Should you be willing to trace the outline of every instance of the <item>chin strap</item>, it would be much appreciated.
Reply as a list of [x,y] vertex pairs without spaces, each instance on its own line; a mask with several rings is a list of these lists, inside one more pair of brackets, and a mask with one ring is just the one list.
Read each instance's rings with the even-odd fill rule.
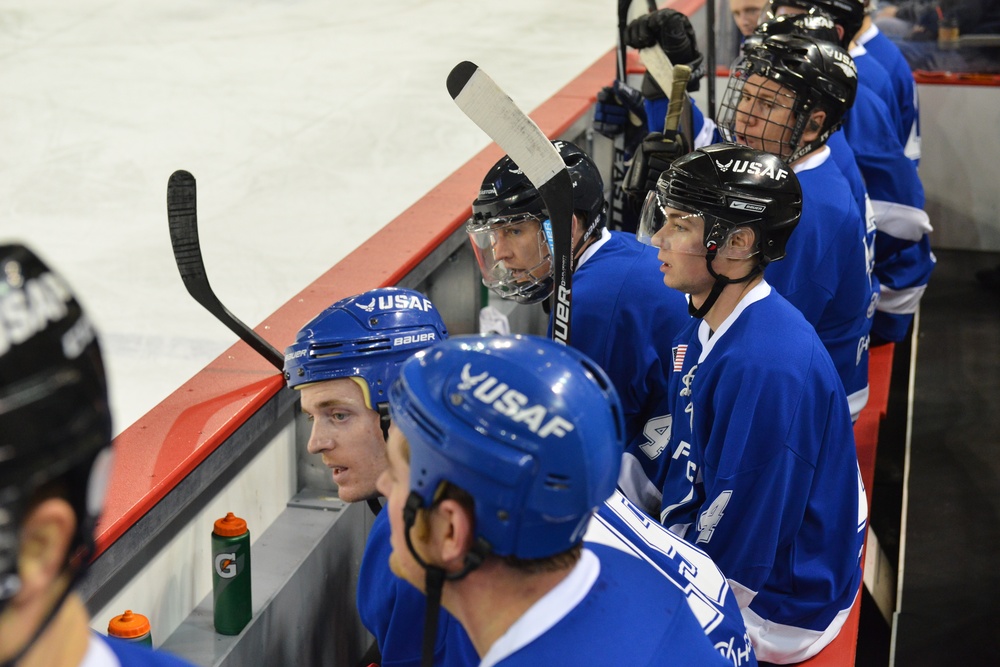
[[475,545],[466,555],[463,569],[454,573],[447,573],[443,568],[429,564],[418,554],[412,542],[411,531],[415,522],[417,511],[423,507],[422,497],[415,492],[411,492],[403,509],[404,533],[408,549],[415,560],[425,571],[425,592],[426,600],[424,626],[422,644],[421,667],[433,667],[442,592],[445,581],[457,581],[481,565],[491,550],[489,543],[481,538],[477,538]]
[[71,560],[70,567],[74,567],[72,563],[78,563],[68,580],[67,585],[24,646],[13,656],[6,661],[0,663],[0,667],[14,667],[34,645],[40,636],[50,624],[78,583],[87,569],[88,564],[94,552],[93,545],[89,543],[79,551]]
[[716,279],[711,291],[700,307],[696,308],[690,299],[688,303],[689,315],[697,319],[702,319],[714,305],[727,285],[747,282],[763,271],[763,264],[759,263],[744,277],[737,279],[733,279],[717,274],[712,265],[718,251],[714,246],[709,249],[706,259],[708,272]]

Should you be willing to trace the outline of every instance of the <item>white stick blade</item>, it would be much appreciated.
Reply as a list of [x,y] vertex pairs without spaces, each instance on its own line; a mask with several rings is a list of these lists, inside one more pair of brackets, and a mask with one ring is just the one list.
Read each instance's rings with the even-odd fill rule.
[[548,181],[565,166],[557,150],[540,129],[486,73],[472,63],[466,61],[456,66],[449,75],[447,84],[450,93],[460,109],[500,146],[520,168],[532,183],[539,187]]
[[673,81],[673,65],[662,49],[658,44],[653,46],[641,49],[639,52],[640,59],[646,69],[653,78],[664,93],[669,94],[671,90]]

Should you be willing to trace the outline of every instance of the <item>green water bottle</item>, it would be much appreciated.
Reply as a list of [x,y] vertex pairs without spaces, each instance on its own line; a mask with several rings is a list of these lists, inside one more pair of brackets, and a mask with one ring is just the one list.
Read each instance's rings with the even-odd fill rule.
[[250,569],[251,565],[250,538],[245,520],[241,519],[230,512],[224,518],[216,520],[211,538],[212,549],[213,571],[214,625],[218,633],[226,635],[238,635],[252,618],[251,586]]
[[122,615],[112,618],[108,626],[108,636],[124,641],[137,643],[152,647],[152,641],[150,624],[147,617],[127,609]]

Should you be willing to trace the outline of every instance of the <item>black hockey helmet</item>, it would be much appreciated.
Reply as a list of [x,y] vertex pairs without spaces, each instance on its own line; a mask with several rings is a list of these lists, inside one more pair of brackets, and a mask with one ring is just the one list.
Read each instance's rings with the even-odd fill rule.
[[19,526],[36,490],[56,478],[65,481],[66,497],[77,515],[78,531],[69,553],[92,548],[94,524],[100,510],[109,457],[102,454],[102,464],[95,467],[95,460],[102,451],[110,452],[112,429],[105,372],[95,331],[66,282],[24,245],[0,245],[0,435],[0,608],[21,589],[17,573]]
[[802,208],[802,192],[796,175],[784,162],[772,154],[741,145],[720,143],[698,149],[674,161],[668,170],[659,177],[655,192],[662,205],[696,214],[705,220],[704,243],[710,253],[723,246],[730,232],[737,227],[752,226],[756,231],[762,266],[785,257],[786,244],[800,217]]
[[781,7],[792,7],[803,10],[818,9],[832,17],[833,21],[843,28],[843,36],[834,41],[846,49],[862,26],[866,12],[864,0],[770,0],[761,13],[761,22],[770,21],[777,17]]
[[768,37],[780,34],[792,34],[812,37],[819,41],[840,44],[840,39],[833,18],[827,13],[816,8],[812,8],[807,11],[799,14],[784,14],[759,24],[752,35],[748,36],[744,42],[742,49],[743,53],[759,45]]
[[[844,116],[854,103],[858,84],[856,67],[852,58],[841,46],[812,37],[778,33],[746,48],[743,57],[734,64],[721,104],[718,123],[721,135],[728,141],[736,141],[735,123],[738,108],[745,95],[744,87],[750,76],[757,75],[772,80],[793,92],[795,97],[792,107],[795,118],[785,153],[780,156],[791,163],[824,144],[831,134],[839,128]],[[800,145],[802,135],[806,128],[811,112],[816,109],[822,109],[827,114],[816,139],[809,143]]]
[[[541,223],[550,217],[541,196],[536,188],[509,156],[504,156],[489,170],[472,205],[473,216],[466,226],[480,265],[485,285],[503,297],[513,299],[521,303],[533,303],[543,300],[551,294],[553,282],[549,252],[542,231],[539,235],[539,246],[543,262],[550,264],[545,276],[526,281],[522,275],[515,277],[496,261],[491,249],[495,231],[505,225],[531,218]],[[607,203],[604,196],[604,186],[600,171],[590,156],[569,141],[554,141],[554,145],[565,163],[573,184],[573,209],[585,228],[576,250],[607,226]]]
[[[472,205],[474,222],[481,223],[487,219],[528,213],[548,217],[548,213],[536,188],[509,156],[505,156],[491,168],[484,179],[477,198]],[[573,184],[573,208],[576,213],[584,218],[586,224],[585,239],[606,226],[607,204],[604,195],[604,186],[600,171],[590,156],[572,143],[564,141],[554,141],[554,145],[565,163]]]

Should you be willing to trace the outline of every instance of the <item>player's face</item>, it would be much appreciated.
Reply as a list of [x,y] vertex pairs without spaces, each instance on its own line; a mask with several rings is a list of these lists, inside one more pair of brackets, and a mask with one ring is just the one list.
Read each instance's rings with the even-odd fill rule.
[[[378,491],[388,499],[384,511],[388,511],[391,533],[390,539],[392,550],[389,560],[390,568],[395,575],[407,581],[419,589],[424,591],[425,583],[424,570],[413,557],[406,543],[403,510],[410,492],[410,469],[408,453],[408,444],[405,437],[399,429],[390,425],[388,441],[388,465],[378,479]],[[412,532],[417,533],[420,527],[414,527]],[[418,540],[414,537],[415,545],[419,544]]]
[[506,269],[510,271],[517,282],[525,282],[546,277],[549,271],[548,251],[539,220],[528,219],[519,223],[500,226],[494,230],[494,256]]
[[767,0],[730,0],[730,8],[734,21],[741,33],[745,37],[751,35],[758,24],[761,11],[766,1]]
[[795,98],[791,91],[773,80],[754,74],[749,76],[743,87],[736,109],[734,130],[736,142],[786,158],[791,155],[793,148],[790,143],[795,118],[792,110]]
[[302,411],[309,417],[312,427],[307,450],[313,454],[320,454],[325,465],[331,469],[333,481],[337,484],[340,498],[346,502],[355,502],[376,496],[376,480],[386,467],[386,449],[378,413],[367,406],[360,386],[349,377],[305,385],[301,390]]
[[705,258],[707,251],[704,244],[704,220],[699,216],[670,207],[664,207],[665,223],[652,237],[651,244],[658,249],[658,259],[662,262],[660,270],[664,275],[664,283],[668,286],[693,296],[699,295],[710,290],[714,280],[708,271]]

